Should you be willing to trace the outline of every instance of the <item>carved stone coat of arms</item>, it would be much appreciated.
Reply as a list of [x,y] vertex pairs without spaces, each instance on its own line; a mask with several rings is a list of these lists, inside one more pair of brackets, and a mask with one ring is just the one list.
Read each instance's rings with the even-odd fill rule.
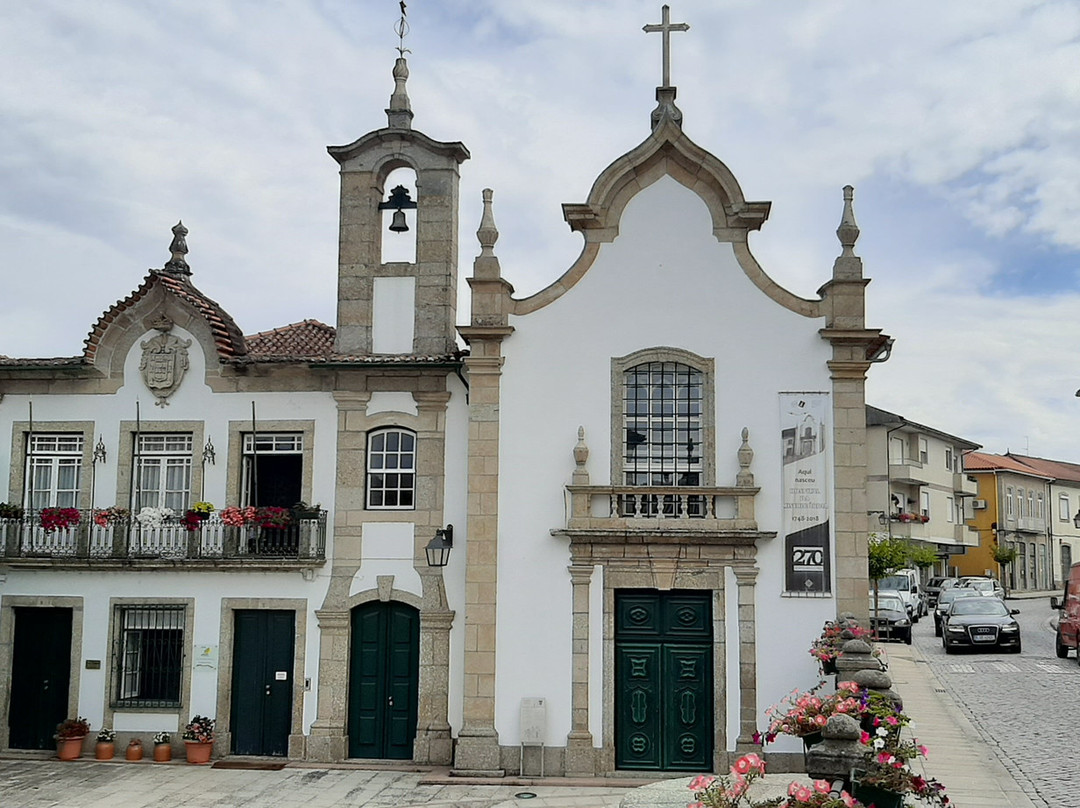
[[168,406],[168,398],[180,385],[189,364],[187,349],[192,341],[179,338],[168,333],[174,323],[163,317],[152,325],[160,334],[140,343],[143,352],[139,368],[146,386],[154,395],[158,406]]

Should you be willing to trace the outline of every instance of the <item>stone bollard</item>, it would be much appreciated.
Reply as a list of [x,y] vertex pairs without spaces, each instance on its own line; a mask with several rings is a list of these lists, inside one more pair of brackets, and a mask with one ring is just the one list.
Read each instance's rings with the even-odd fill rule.
[[843,780],[850,791],[852,770],[860,766],[864,758],[865,748],[859,741],[861,730],[858,722],[849,715],[837,714],[830,717],[823,731],[823,740],[811,748],[806,754],[808,775],[815,780],[820,779],[830,782],[837,780]]
[[864,669],[855,672],[850,680],[855,682],[860,688],[864,688],[873,693],[879,694],[892,701],[897,711],[902,711],[903,701],[899,694],[891,689],[892,683],[891,678],[885,671]]
[[840,656],[836,659],[837,677],[837,682],[853,681],[855,673],[862,670],[868,670],[881,671],[881,662],[872,655],[872,647],[864,640],[854,638],[848,640],[843,644]]

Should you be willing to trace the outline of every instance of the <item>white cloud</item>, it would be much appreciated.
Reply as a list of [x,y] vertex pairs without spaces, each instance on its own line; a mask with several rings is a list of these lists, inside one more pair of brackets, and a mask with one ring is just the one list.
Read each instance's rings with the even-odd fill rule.
[[[895,356],[870,376],[871,402],[983,443],[996,452],[1027,439],[1032,452],[1080,460],[1080,440],[1071,437],[1078,373],[1075,272],[1063,267],[1047,281],[1022,264],[1027,249],[1043,269],[1056,248],[1075,266],[1079,231],[1080,7],[1071,1],[983,0],[978,3],[757,0],[685,0],[672,8],[672,19],[691,23],[690,32],[673,35],[672,71],[688,135],[732,167],[748,199],[774,201],[772,218],[750,243],[767,271],[798,294],[810,297],[831,272],[842,185],[853,183],[870,286],[868,323],[898,337]],[[166,260],[171,225],[184,218],[197,285],[225,306],[248,334],[308,317],[334,321],[338,167],[324,151],[385,124],[397,5],[376,0],[260,2],[41,1],[0,6],[0,72],[15,79],[0,83],[0,264],[6,291],[0,300],[0,354],[75,355],[98,314]],[[532,293],[562,274],[582,244],[561,219],[560,203],[584,201],[593,180],[607,164],[645,138],[660,68],[659,37],[640,31],[660,15],[655,3],[506,0],[460,4],[410,2],[410,90],[417,128],[439,140],[463,140],[474,155],[461,169],[461,277],[470,271],[483,187],[494,187],[501,265],[521,294]],[[995,297],[995,278],[1005,270],[1040,296]]]

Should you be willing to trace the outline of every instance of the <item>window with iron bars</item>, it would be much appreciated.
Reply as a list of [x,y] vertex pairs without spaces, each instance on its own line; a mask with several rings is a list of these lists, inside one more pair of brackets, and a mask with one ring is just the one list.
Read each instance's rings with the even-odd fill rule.
[[137,606],[117,606],[115,622],[117,633],[114,655],[114,668],[116,687],[115,707],[175,707],[181,704],[181,681],[184,657],[185,606],[168,605],[141,605]]
[[[703,373],[695,368],[678,362],[648,362],[628,369],[624,374],[623,403],[624,424],[623,459],[625,485],[671,487],[698,486],[702,485],[702,431]],[[620,498],[620,511],[626,516],[675,516],[684,508],[687,516],[704,516],[704,502],[701,496],[655,495],[644,494],[639,496],[626,495]]]

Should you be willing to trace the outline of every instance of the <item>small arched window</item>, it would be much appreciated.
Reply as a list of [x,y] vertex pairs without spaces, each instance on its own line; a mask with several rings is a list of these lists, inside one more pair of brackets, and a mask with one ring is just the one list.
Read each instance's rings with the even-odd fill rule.
[[416,434],[406,429],[390,428],[372,432],[368,437],[366,501],[368,509],[415,509]]

